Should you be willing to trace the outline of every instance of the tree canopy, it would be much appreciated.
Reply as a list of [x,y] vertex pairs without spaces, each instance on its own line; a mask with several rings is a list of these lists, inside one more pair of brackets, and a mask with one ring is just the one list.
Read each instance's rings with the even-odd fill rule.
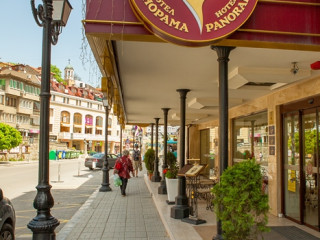
[[54,78],[59,82],[61,83],[61,82],[63,83],[64,81],[62,77],[61,78],[61,74],[62,74],[60,69],[55,65],[51,65],[51,68],[50,69],[53,74],[54,74]]
[[16,129],[12,127],[9,125],[2,123],[0,123],[0,150],[9,150],[15,147],[19,146],[19,145],[22,141],[22,137],[20,132]]

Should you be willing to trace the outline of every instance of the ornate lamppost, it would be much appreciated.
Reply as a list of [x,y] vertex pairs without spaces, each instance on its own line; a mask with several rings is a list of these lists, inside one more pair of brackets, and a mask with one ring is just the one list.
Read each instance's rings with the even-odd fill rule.
[[100,185],[102,185],[99,190],[99,192],[105,192],[112,191],[111,187],[110,189],[109,176],[109,170],[108,157],[107,159],[108,153],[108,122],[110,107],[107,99],[105,98],[103,98],[103,106],[104,106],[106,110],[105,131],[105,157],[102,172],[103,170],[102,184]]
[[38,240],[55,239],[55,228],[60,224],[58,220],[52,216],[50,210],[54,205],[54,200],[51,194],[50,190],[52,186],[49,183],[49,131],[50,95],[50,76],[51,54],[51,44],[55,45],[57,43],[59,34],[62,32],[62,27],[66,26],[72,8],[68,0],[42,0],[43,4],[39,4],[37,8],[35,6],[35,0],[30,0],[33,15],[37,24],[43,28],[42,59],[41,84],[40,103],[40,128],[39,151],[39,170],[38,185],[36,186],[37,192],[33,205],[36,210],[37,208],[37,216],[32,219],[28,224],[28,228],[32,230],[34,240]]

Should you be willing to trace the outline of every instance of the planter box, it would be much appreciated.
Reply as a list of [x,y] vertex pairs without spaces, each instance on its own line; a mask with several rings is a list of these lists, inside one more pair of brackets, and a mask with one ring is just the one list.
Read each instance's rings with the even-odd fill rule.
[[168,200],[167,201],[168,204],[173,204],[175,203],[175,199],[178,194],[178,179],[170,179],[166,178],[166,184]]

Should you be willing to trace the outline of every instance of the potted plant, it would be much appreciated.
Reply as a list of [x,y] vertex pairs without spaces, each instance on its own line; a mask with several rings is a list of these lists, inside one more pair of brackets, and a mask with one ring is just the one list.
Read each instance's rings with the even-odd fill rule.
[[240,240],[257,239],[257,236],[263,232],[269,231],[269,228],[266,226],[268,222],[268,216],[267,216],[269,208],[268,201],[268,196],[262,190],[262,183],[263,179],[259,164],[255,163],[255,159],[249,159],[227,168],[220,177],[220,182],[213,187],[212,192],[214,196],[213,202],[215,211],[218,217],[222,222],[223,238],[226,239]]
[[144,156],[144,158],[145,166],[148,172],[149,177],[150,179],[152,175],[154,170],[155,153],[154,149],[149,148],[146,152]]
[[167,203],[170,204],[174,204],[175,200],[175,198],[178,194],[178,181],[177,176],[179,168],[177,164],[177,160],[175,156],[172,152],[168,152],[167,155],[167,160],[168,168],[166,169],[164,169],[164,175],[166,180],[167,194],[168,198]]

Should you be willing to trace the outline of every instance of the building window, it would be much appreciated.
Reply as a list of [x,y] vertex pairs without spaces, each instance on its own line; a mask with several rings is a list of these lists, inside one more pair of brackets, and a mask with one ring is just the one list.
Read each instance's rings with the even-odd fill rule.
[[82,115],[79,113],[75,113],[74,116],[74,121],[73,132],[76,133],[81,133],[82,131]]
[[111,128],[112,126],[112,118],[108,118],[108,127]]
[[62,111],[64,112],[61,112],[60,129],[60,131],[63,132],[70,132],[70,113],[66,111]]
[[16,99],[11,97],[8,97],[7,95],[6,100],[6,104],[4,105],[12,107],[16,107]]
[[52,95],[51,97],[51,101],[55,101],[55,95]]
[[265,161],[269,155],[268,146],[268,118],[267,111],[259,113],[248,116],[233,119],[233,156],[233,161],[237,162],[253,157],[259,161]]
[[90,115],[86,115],[85,118],[85,133],[92,134],[93,121],[93,117]]
[[63,103],[69,104],[69,98],[67,98],[63,97]]

